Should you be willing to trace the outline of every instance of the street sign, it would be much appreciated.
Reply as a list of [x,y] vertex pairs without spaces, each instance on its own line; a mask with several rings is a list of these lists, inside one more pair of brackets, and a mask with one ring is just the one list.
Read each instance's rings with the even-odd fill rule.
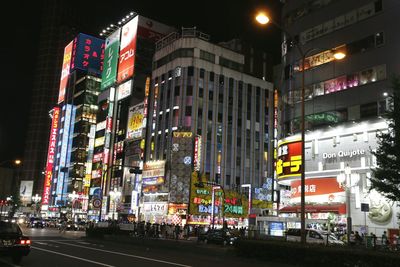
[[365,212],[369,212],[369,204],[367,203],[361,203],[361,211]]

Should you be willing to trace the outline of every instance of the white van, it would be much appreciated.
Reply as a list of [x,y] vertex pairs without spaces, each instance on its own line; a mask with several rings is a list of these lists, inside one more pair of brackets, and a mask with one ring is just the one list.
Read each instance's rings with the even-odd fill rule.
[[[331,245],[344,245],[343,241],[339,240],[332,234],[325,231],[313,229],[306,229],[306,242],[309,243],[323,244],[327,245],[327,237],[328,239],[328,244]],[[301,229],[291,228],[289,229],[288,229],[286,233],[286,237],[287,241],[298,242],[302,241],[301,240]]]

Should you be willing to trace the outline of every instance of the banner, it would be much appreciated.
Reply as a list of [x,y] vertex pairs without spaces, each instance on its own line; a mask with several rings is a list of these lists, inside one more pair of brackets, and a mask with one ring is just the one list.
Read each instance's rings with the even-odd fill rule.
[[60,81],[59,92],[58,103],[64,102],[65,98],[65,94],[69,75],[70,71],[71,56],[73,44],[73,40],[65,47],[64,52],[62,68],[62,69]]
[[22,202],[30,202],[32,199],[33,181],[31,180],[22,180],[20,186],[20,197]]
[[102,91],[109,86],[115,83],[116,79],[117,68],[120,39],[120,29],[118,29],[106,39],[105,48],[105,55],[104,62],[103,66],[104,66],[102,74],[101,91]]
[[53,115],[51,127],[47,157],[46,169],[45,173],[44,186],[42,197],[42,205],[49,205],[50,189],[52,176],[53,167],[55,156],[55,152],[59,122],[60,108],[56,106],[53,110]]
[[120,54],[118,68],[117,82],[119,83],[133,76],[134,72],[134,68],[136,49],[136,45],[138,22],[138,16],[137,16],[122,27],[121,45],[120,50]]

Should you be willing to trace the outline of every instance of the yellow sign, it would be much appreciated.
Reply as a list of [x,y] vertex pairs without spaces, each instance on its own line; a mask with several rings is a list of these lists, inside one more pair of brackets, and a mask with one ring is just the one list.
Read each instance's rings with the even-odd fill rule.
[[191,138],[193,135],[193,133],[191,132],[173,132],[173,136],[176,137]]

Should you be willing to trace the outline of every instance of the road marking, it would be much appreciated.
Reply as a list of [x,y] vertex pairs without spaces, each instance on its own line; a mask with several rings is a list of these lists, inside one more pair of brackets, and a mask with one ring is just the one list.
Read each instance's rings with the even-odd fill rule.
[[110,267],[117,267],[115,266],[106,264],[90,260],[83,258],[78,257],[67,254],[66,254],[45,249],[32,246],[31,248],[55,254],[60,255],[71,258],[87,262],[103,266]]
[[[119,252],[112,251],[100,249],[87,247],[78,245],[70,244],[66,244],[65,242],[65,245],[79,247],[92,250],[110,253],[113,254],[125,256],[135,258],[151,261],[167,264],[172,265],[186,267],[193,267],[189,265],[187,265],[181,264],[167,261],[159,260],[151,258],[139,256],[137,255],[128,254]],[[56,241],[52,241],[56,243],[64,244],[64,243]]]
[[0,263],[3,263],[7,265],[7,266],[18,267],[22,267],[20,265],[16,265],[8,262],[4,260],[0,259]]

